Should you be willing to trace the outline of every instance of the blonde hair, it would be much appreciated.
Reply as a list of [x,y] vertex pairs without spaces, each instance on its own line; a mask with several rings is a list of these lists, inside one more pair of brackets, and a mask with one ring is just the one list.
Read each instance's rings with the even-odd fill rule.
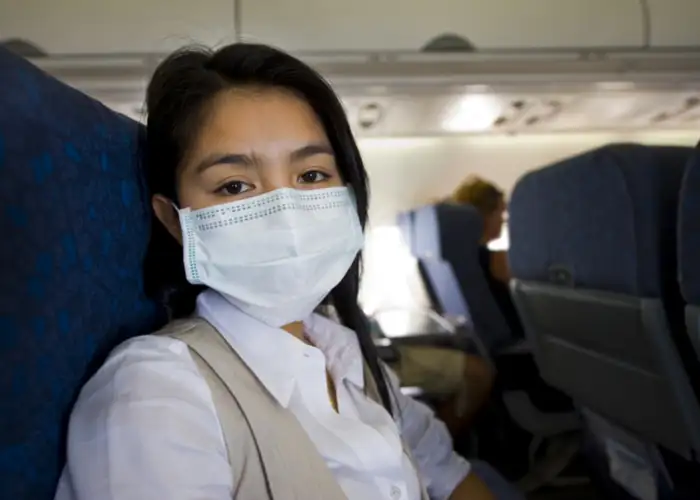
[[463,182],[453,193],[451,199],[454,203],[463,204],[469,204],[473,206],[483,214],[487,215],[498,209],[499,205],[504,198],[504,193],[494,184],[476,176],[472,176]]

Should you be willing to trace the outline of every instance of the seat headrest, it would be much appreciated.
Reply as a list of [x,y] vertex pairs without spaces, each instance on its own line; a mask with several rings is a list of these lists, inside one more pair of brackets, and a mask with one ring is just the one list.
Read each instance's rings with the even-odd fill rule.
[[4,233],[0,250],[0,458],[0,498],[52,499],[63,461],[63,444],[68,416],[80,388],[111,348],[126,338],[155,329],[162,318],[160,309],[143,295],[142,265],[149,240],[150,211],[141,168],[140,142],[143,136],[141,126],[48,76],[23,59],[0,49],[0,226]]
[[413,238],[414,250],[418,258],[440,258],[445,257],[445,253],[458,253],[467,248],[476,252],[482,229],[482,219],[478,211],[470,205],[444,204],[423,206],[414,212],[413,222],[414,228]]
[[525,175],[518,183],[513,193],[509,208],[510,260],[513,275],[518,279],[546,282],[628,294],[644,297],[659,297],[663,288],[675,279],[675,237],[678,194],[685,165],[692,149],[679,147],[650,147],[632,144],[615,144],[591,151]]
[[700,306],[700,149],[696,149],[688,162],[681,192],[679,214],[678,236],[679,254],[679,272],[681,289],[685,299],[689,303]]
[[418,208],[413,213],[413,251],[416,258],[441,258],[440,234],[435,205],[430,205]]
[[[496,350],[512,340],[512,332],[490,290],[480,262],[479,251],[483,223],[480,213],[470,205],[446,204],[423,207],[416,211],[414,218],[414,243],[418,249],[416,255],[429,276],[436,295],[445,313],[469,317],[471,321],[489,350]],[[457,293],[460,298],[450,298]]]
[[441,255],[449,260],[452,255],[460,255],[466,252],[477,252],[483,229],[483,218],[476,208],[470,205],[445,203],[436,206],[436,212],[440,233]]
[[413,253],[414,248],[413,241],[413,212],[402,212],[397,215],[396,222],[401,234],[401,236],[408,249]]

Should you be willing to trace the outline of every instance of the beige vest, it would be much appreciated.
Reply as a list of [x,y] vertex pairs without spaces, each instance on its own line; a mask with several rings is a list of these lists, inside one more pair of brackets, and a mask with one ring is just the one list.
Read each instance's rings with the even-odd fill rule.
[[[194,360],[210,388],[225,440],[234,483],[234,500],[347,500],[345,495],[313,443],[293,414],[274,399],[215,328],[205,321],[197,318],[173,322],[157,333],[181,340],[189,346]],[[374,379],[365,365],[366,395],[376,401],[380,400]],[[410,452],[404,442],[404,452],[411,458]],[[428,496],[423,488],[422,499],[429,500]]]

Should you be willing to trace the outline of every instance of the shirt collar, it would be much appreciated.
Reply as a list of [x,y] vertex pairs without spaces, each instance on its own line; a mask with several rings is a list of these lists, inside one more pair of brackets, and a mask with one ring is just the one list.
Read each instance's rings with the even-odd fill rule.
[[[311,347],[282,329],[270,326],[248,315],[239,309],[214,290],[206,290],[198,296],[196,314],[214,326],[276,400],[284,407],[288,406],[296,384],[297,373],[304,368],[304,352]],[[364,387],[362,354],[355,333],[351,330],[329,319],[313,313],[304,323],[306,335],[317,348],[322,351],[326,359],[327,367],[335,380],[346,380],[360,388]]]
[[324,353],[330,371],[335,380],[346,380],[361,389],[364,387],[364,366],[362,352],[355,332],[337,322],[318,314],[313,314],[304,322],[306,335],[313,344]]

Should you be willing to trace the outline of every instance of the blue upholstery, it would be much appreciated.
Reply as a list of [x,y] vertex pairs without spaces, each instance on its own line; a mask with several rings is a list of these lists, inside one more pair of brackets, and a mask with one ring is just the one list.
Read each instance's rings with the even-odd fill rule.
[[396,221],[399,229],[401,233],[402,239],[412,254],[414,249],[413,238],[413,214],[410,212],[403,212],[398,214]]
[[[526,352],[511,356],[505,354],[507,349],[515,344],[516,340],[500,306],[494,297],[481,264],[479,252],[484,220],[473,206],[445,203],[440,205],[422,207],[414,213],[414,246],[425,280],[433,290],[432,297],[441,312],[457,316],[465,316],[480,340],[479,354],[488,356],[499,374],[497,379],[499,396],[503,395],[508,421],[513,420],[520,427],[538,437],[574,430],[577,425],[576,419],[570,414],[545,414],[539,403],[545,405],[547,411],[569,411],[568,399],[561,405],[556,404],[563,399],[543,383],[539,377],[530,354]],[[533,403],[533,397],[537,398],[538,406]],[[507,428],[500,428],[498,432],[504,432]]]
[[501,312],[490,291],[480,264],[478,252],[482,229],[481,215],[472,206],[448,204],[441,204],[434,206],[425,206],[415,211],[414,218],[414,248],[418,259],[434,291],[434,295],[444,313],[468,317],[488,349],[493,351],[509,343],[512,339],[511,332]]
[[682,188],[679,213],[679,273],[682,292],[687,302],[694,305],[700,305],[700,150],[696,150],[688,164]]
[[472,314],[472,319],[483,340],[491,351],[495,351],[513,342],[513,334],[502,311],[489,288],[479,257],[479,250],[483,227],[483,221],[479,212],[471,205],[441,204],[436,206],[436,211],[440,235],[441,254],[443,259],[450,263]]
[[459,283],[450,264],[441,259],[427,258],[419,259],[419,265],[423,280],[426,282],[431,300],[435,303],[434,306],[441,314],[456,318],[460,318],[471,323],[471,316],[469,308],[462,294]]
[[443,260],[441,255],[440,238],[435,206],[425,206],[412,213],[413,230],[412,234],[413,242],[412,251],[418,262],[422,277],[435,308],[442,314],[454,317],[471,318],[469,308],[463,296],[460,285],[450,264]]
[[700,408],[697,400],[699,367],[685,329],[682,300],[677,279],[676,231],[679,191],[691,148],[645,146],[620,143],[594,150],[526,175],[517,185],[510,201],[510,260],[513,277],[513,295],[535,349],[537,364],[545,380],[572,396],[577,403],[645,442],[657,444],[688,459],[700,450]]
[[572,286],[628,294],[640,297],[660,297],[663,288],[675,282],[675,218],[678,190],[690,149],[678,147],[648,147],[630,144],[607,146],[563,161],[548,168],[531,173],[520,180],[512,196],[510,206],[510,262],[513,275],[519,279],[544,282],[557,280],[558,273],[563,272],[571,279]]
[[128,337],[154,329],[161,318],[160,310],[143,295],[142,265],[149,236],[149,208],[142,178],[139,150],[143,130],[137,124],[47,76],[22,59],[0,49],[0,227],[3,233],[0,249],[0,473],[0,499],[51,500],[64,459],[63,447],[67,418],[81,385],[113,346]]
[[440,236],[436,208],[432,205],[428,205],[415,210],[413,214],[413,247],[414,253],[417,258],[442,258],[442,253]]

